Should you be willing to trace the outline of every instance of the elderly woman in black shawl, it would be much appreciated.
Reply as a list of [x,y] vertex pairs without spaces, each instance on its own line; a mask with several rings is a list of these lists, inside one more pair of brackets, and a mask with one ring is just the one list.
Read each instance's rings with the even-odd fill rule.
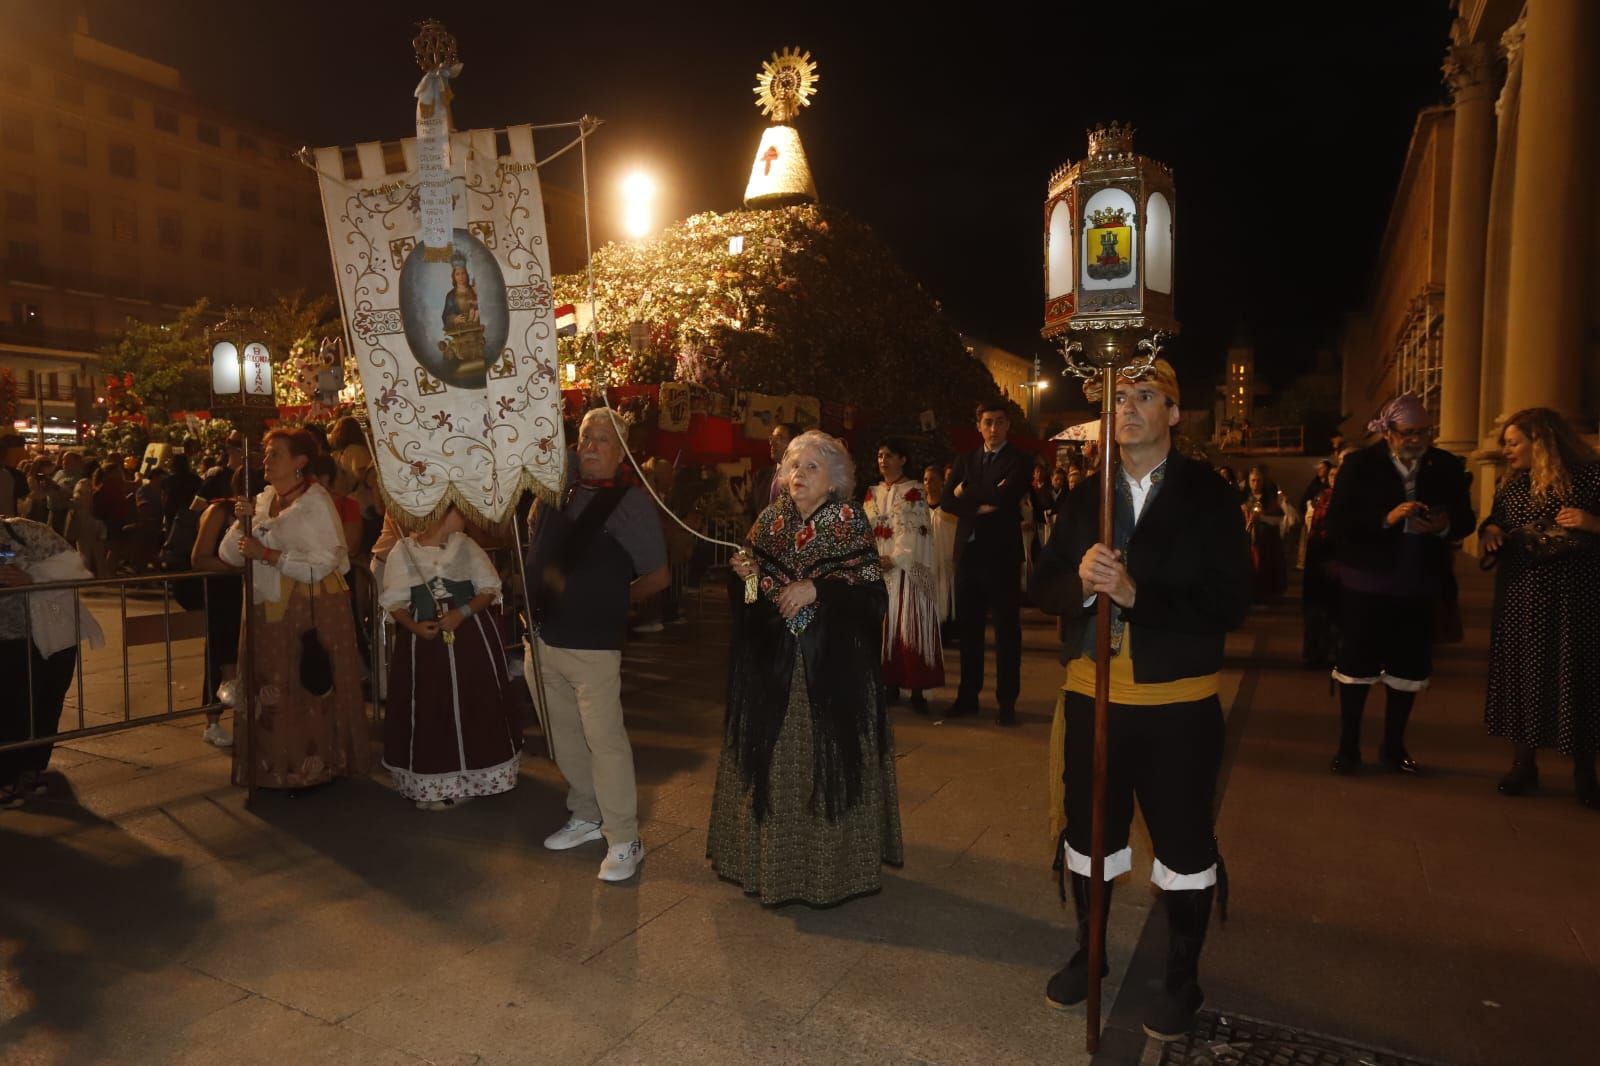
[[815,430],[797,437],[786,450],[779,472],[786,492],[763,511],[749,533],[750,546],[732,564],[739,578],[755,580],[757,595],[735,617],[727,716],[706,849],[716,871],[768,905],[796,902],[825,906],[879,890],[882,863],[901,864],[903,852],[891,737],[883,703],[880,657],[886,594],[872,533],[860,508],[852,503],[853,465],[841,442]]

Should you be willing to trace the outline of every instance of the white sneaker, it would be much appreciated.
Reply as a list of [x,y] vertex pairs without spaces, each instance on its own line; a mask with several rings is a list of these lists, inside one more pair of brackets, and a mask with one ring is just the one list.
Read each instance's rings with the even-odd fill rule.
[[570,819],[558,830],[550,835],[544,840],[543,845],[548,850],[561,851],[570,849],[591,841],[603,839],[599,822],[578,819],[574,817]]
[[235,741],[232,735],[221,726],[219,722],[208,724],[202,735],[203,741],[219,748],[231,747]]
[[635,876],[644,857],[644,850],[641,839],[628,843],[612,847],[603,861],[598,874],[600,880],[610,882],[621,882]]

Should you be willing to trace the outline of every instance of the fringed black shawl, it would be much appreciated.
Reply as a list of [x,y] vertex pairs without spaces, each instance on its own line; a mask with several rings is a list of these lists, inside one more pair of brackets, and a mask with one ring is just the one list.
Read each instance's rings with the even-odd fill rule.
[[[828,501],[805,520],[786,494],[762,512],[751,532],[752,549],[759,567],[761,592],[756,602],[742,607],[735,618],[726,725],[728,745],[739,754],[743,785],[752,791],[754,817],[763,820],[768,810],[772,756],[785,719],[796,655],[801,655],[810,708],[813,742],[812,814],[822,813],[831,821],[860,800],[866,761],[877,759],[877,752],[867,750],[869,737],[883,738],[887,730],[881,690],[881,644],[886,595],[872,534],[860,507],[847,501]],[[815,581],[817,600],[786,621],[774,604],[784,585],[805,580]]]

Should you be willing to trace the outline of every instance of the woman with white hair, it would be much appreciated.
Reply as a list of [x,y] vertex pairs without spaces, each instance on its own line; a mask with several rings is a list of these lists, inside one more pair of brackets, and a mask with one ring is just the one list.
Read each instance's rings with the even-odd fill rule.
[[739,577],[755,581],[757,594],[736,619],[725,732],[708,837],[708,854],[717,873],[770,906],[799,901],[822,907],[880,889],[882,864],[904,861],[891,737],[883,701],[880,656],[887,595],[874,538],[861,508],[852,503],[853,465],[842,442],[811,430],[793,440],[784,455],[779,473],[788,491],[764,510],[749,533],[750,546],[732,565]]

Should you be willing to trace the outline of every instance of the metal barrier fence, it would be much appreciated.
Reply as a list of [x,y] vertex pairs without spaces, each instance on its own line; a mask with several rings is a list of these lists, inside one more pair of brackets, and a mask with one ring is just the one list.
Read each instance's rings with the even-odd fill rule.
[[[201,702],[191,707],[175,706],[174,643],[199,639],[203,642],[200,669],[203,680],[211,653],[208,619],[214,582],[243,582],[242,575],[193,570],[122,577],[55,582],[0,588],[0,597],[33,595],[58,592],[73,592],[75,646],[79,652],[73,679],[76,695],[76,726],[40,736],[34,704],[33,629],[29,610],[23,610],[27,660],[28,736],[22,740],[0,741],[0,753],[122,732],[135,728],[232,710],[201,682]],[[92,713],[86,705],[82,615],[90,609],[84,596],[115,595],[121,663],[122,713],[112,721],[90,724],[90,717],[105,717],[103,712]],[[381,722],[386,702],[385,681],[395,630],[378,602],[378,578],[365,565],[353,565],[345,577],[353,590],[358,632],[364,635],[373,722]],[[519,525],[515,548],[491,549],[490,554],[507,580],[503,589],[507,652],[519,648],[526,629],[521,561],[526,549]],[[159,645],[165,686],[165,709],[157,713],[135,713],[132,649]],[[743,519],[714,519],[707,523],[709,535],[724,540],[740,540],[747,529]],[[198,579],[204,591],[203,606],[190,610],[178,603],[173,592],[177,583]],[[701,602],[712,576],[728,569],[732,549],[714,544],[710,564],[700,586]],[[130,598],[136,603],[158,602],[158,610],[129,615]],[[503,565],[507,551],[515,552],[511,566]],[[0,684],[14,684],[12,678],[0,678]]]
[[[144,726],[227,711],[231,708],[219,700],[215,691],[206,691],[206,665],[210,658],[209,613],[214,582],[242,581],[242,576],[199,570],[112,578],[54,582],[0,588],[0,597],[23,596],[24,635],[28,647],[26,687],[29,732],[25,739],[0,742],[0,753],[116,733]],[[55,592],[73,592],[75,647],[80,650],[75,669],[76,727],[39,735],[35,691],[32,617],[25,604],[30,596]],[[83,614],[90,609],[83,593],[109,592],[116,596],[122,679],[122,702],[120,719],[91,725],[91,713],[84,698],[86,657],[83,653]],[[347,577],[356,592],[357,620],[369,635],[374,715],[378,713],[378,679],[383,658],[383,618],[376,604],[377,590],[371,572],[353,565]],[[161,645],[165,685],[165,711],[135,714],[132,649]],[[174,679],[174,642],[201,639],[201,701],[194,707],[176,707]],[[177,583],[202,578],[203,606],[190,610],[177,603],[172,590]],[[136,605],[155,593],[159,610],[129,615],[130,595]],[[2,678],[0,684],[14,684],[22,679]],[[112,643],[112,633],[107,631],[107,645]]]
[[[202,570],[128,577],[41,583],[0,589],[0,597],[17,596],[24,598],[24,635],[28,646],[26,688],[29,722],[28,738],[0,743],[0,752],[119,732],[144,725],[190,717],[226,709],[220,703],[204,701],[195,708],[175,708],[173,697],[173,641],[198,638],[207,639],[205,611],[173,610],[172,584],[187,579],[229,580],[228,576]],[[35,701],[33,626],[28,601],[32,596],[53,592],[73,592],[75,646],[79,653],[75,671],[77,727],[39,736]],[[92,726],[88,724],[88,712],[84,696],[83,615],[87,608],[80,593],[114,589],[117,599],[122,665],[122,720]],[[156,643],[162,643],[166,686],[166,712],[158,714],[133,714],[130,649]],[[160,586],[160,613],[129,616],[129,590]],[[208,581],[203,583],[208,608],[211,588]]]

